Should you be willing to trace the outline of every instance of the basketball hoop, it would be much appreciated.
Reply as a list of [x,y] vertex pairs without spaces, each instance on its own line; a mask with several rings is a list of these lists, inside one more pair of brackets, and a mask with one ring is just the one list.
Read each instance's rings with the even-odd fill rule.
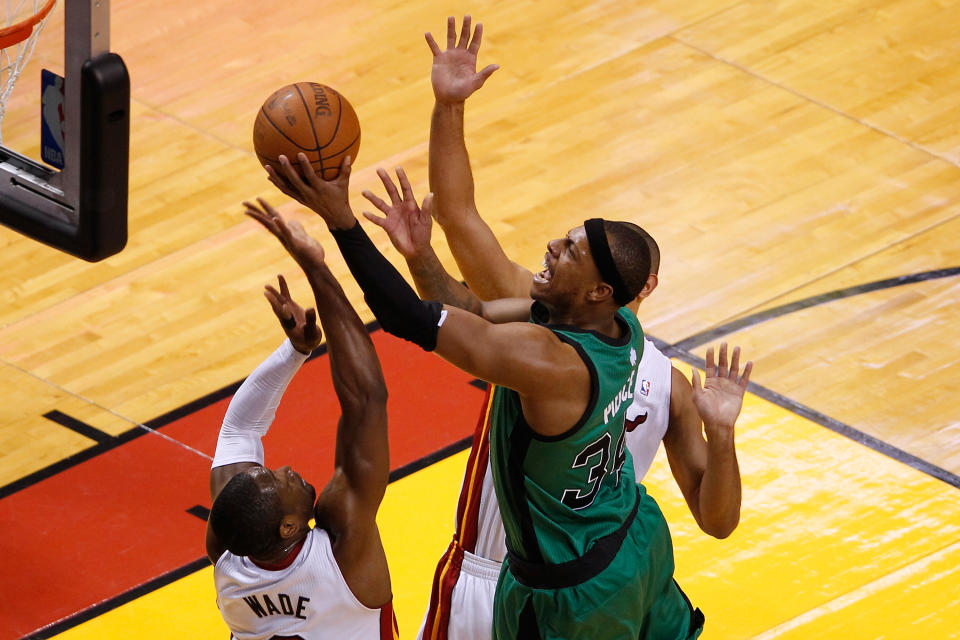
[[[0,125],[5,114],[7,101],[18,78],[33,51],[37,38],[57,0],[6,0],[5,27],[0,28]],[[0,141],[2,141],[2,132],[0,132]]]

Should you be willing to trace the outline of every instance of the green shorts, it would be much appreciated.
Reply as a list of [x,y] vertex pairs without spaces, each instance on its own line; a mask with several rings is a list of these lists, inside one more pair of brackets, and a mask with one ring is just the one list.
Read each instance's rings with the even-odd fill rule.
[[636,516],[630,525],[619,549],[606,567],[585,581],[559,588],[539,588],[532,584],[529,575],[520,578],[509,568],[510,560],[504,562],[499,578],[494,605],[493,639],[619,640],[636,638],[654,640],[684,640],[697,638],[703,629],[703,616],[690,603],[673,578],[673,549],[667,524],[656,502],[643,491]]

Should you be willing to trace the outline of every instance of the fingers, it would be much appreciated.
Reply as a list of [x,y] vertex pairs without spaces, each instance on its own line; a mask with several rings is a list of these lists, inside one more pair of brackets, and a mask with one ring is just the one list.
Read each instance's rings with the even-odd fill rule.
[[739,370],[740,346],[736,346],[734,347],[730,367],[730,377],[736,381]]
[[447,49],[455,48],[456,44],[456,38],[455,19],[453,16],[449,16],[447,20]]
[[290,299],[289,289],[288,288],[287,283],[285,279],[282,275],[278,275],[278,279],[280,288],[280,292],[283,298]]
[[340,170],[336,182],[340,185],[344,187],[348,186],[352,168],[352,158],[348,154],[342,161],[340,165]]
[[309,308],[305,314],[305,328],[309,329],[316,326],[316,312],[314,308]]
[[366,211],[361,211],[362,215],[367,219],[376,225],[386,230],[386,226],[387,218],[374,215],[370,212]]
[[396,171],[403,195],[404,201],[415,201],[411,186],[405,172],[402,167],[397,167]]
[[467,49],[470,37],[471,29],[471,15],[464,15],[459,41],[457,44],[457,48],[463,49]]
[[317,190],[322,189],[322,185],[319,183],[322,181],[322,177],[317,174],[313,166],[310,162],[305,154],[301,152],[297,154],[297,158],[300,168],[300,175],[304,176],[312,189]]
[[491,64],[486,67],[477,74],[479,81],[479,86],[483,86],[486,81],[495,71],[499,69],[499,65]]
[[721,377],[728,377],[729,374],[727,358],[727,343],[723,342],[722,341],[719,352],[719,360],[717,372],[717,375]]
[[419,220],[422,224],[428,221],[434,216],[434,194],[431,192],[424,197],[421,207]]
[[716,366],[714,360],[714,352],[713,347],[709,347],[706,354],[706,359],[705,376],[711,377],[716,375]]
[[473,54],[477,54],[481,45],[483,28],[482,23],[477,23],[474,29],[473,37],[466,49]]
[[268,175],[268,180],[278,188],[283,193],[289,197],[297,200],[298,196],[284,178],[278,175],[274,168],[269,165],[263,165]]
[[279,238],[282,238],[283,232],[279,227],[274,217],[270,216],[267,212],[261,210],[254,205],[248,202],[243,202],[245,209],[244,213],[258,222],[274,235]]
[[701,392],[701,383],[699,373],[695,366],[692,370],[692,379],[693,393],[697,394]]
[[363,190],[361,195],[373,204],[377,208],[385,214],[389,214],[390,206],[386,202],[368,190]]
[[431,33],[425,33],[425,38],[430,49],[434,57],[441,54],[441,50],[439,46],[438,46]]
[[270,303],[273,311],[285,329],[293,327],[288,327],[292,322],[292,326],[296,326],[296,321],[293,314],[286,307],[286,305],[278,292],[270,285],[265,286],[264,294]]
[[744,368],[743,374],[738,383],[745,391],[747,388],[749,383],[749,379],[753,368],[753,362],[749,360]]
[[293,167],[289,159],[284,155],[280,155],[279,160],[284,177],[288,184],[296,191],[302,193],[308,190],[308,186],[304,182],[301,176]]
[[377,173],[381,180],[393,204],[398,204],[402,201],[398,192],[388,173],[382,168],[378,168]]

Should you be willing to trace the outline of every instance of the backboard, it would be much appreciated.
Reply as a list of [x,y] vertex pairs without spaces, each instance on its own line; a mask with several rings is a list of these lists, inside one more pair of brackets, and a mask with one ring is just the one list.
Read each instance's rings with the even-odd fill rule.
[[[55,154],[63,168],[59,170],[8,146],[0,143],[0,223],[39,241],[89,261],[97,261],[118,253],[126,245],[129,148],[129,79],[125,65],[118,54],[109,52],[109,0],[62,0],[64,43],[62,95],[62,153]],[[36,92],[36,110],[41,112],[41,94]],[[32,64],[27,71],[39,74],[38,65]],[[56,76],[46,73],[43,82],[49,87],[49,78]],[[51,155],[44,150],[43,157],[50,163]]]

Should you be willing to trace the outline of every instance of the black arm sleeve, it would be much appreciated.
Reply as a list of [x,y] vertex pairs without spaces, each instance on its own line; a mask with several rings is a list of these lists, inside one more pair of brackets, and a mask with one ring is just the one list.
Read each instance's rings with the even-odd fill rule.
[[432,351],[436,346],[442,306],[439,302],[422,302],[417,294],[396,269],[377,249],[358,222],[351,229],[331,231],[351,272],[364,293],[365,300],[384,330],[396,336],[414,343],[428,351]]

